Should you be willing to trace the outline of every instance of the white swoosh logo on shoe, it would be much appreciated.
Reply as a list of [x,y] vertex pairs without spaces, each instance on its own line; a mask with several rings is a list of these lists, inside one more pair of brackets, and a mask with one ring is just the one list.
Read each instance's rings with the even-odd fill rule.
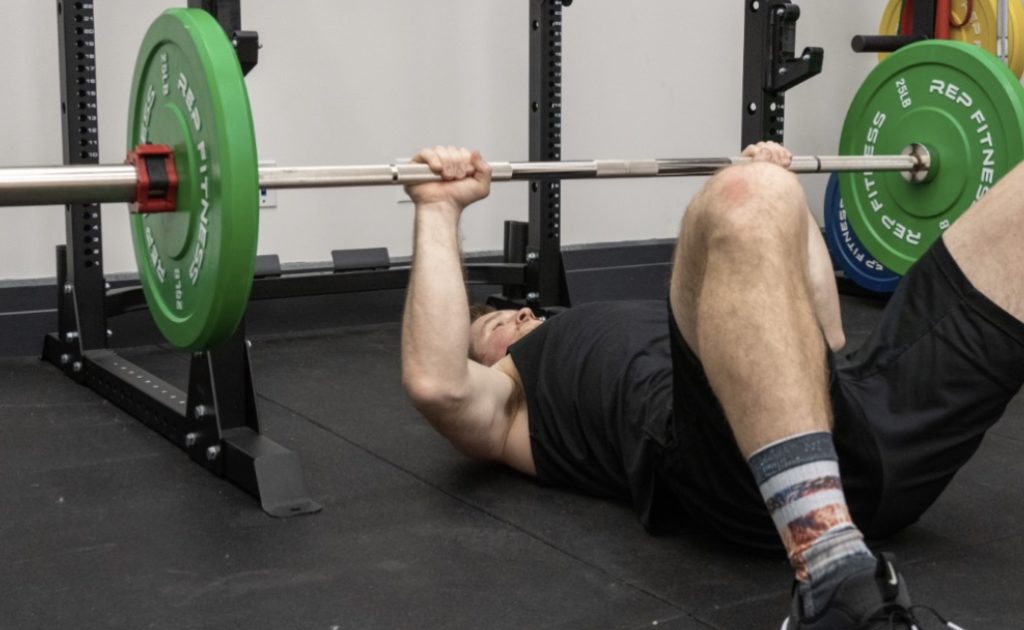
[[893,566],[889,563],[887,563],[887,568],[890,576],[888,582],[892,586],[898,586],[898,580],[895,572]]

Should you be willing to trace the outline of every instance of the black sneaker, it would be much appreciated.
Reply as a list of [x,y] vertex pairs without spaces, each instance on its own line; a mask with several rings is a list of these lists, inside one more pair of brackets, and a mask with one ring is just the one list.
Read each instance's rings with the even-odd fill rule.
[[907,588],[893,564],[891,554],[881,554],[874,569],[865,569],[846,578],[834,592],[827,606],[814,617],[805,618],[803,604],[800,592],[794,588],[792,614],[782,623],[781,630],[887,630],[891,629],[920,630],[924,628],[913,614],[915,609],[929,610],[946,628],[954,630],[965,630],[959,626],[942,618],[932,609],[919,606],[912,606]]

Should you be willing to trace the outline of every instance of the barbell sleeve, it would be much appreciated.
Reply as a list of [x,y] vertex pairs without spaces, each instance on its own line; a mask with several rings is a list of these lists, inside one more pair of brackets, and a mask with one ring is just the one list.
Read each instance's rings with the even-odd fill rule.
[[[0,167],[0,206],[18,206],[78,203],[132,202],[136,200],[138,181],[137,169],[131,165],[49,166],[45,167]],[[710,175],[727,166],[751,162],[749,157],[648,159],[636,160],[588,160],[553,162],[499,162],[491,164],[493,181],[671,177]],[[259,167],[259,186],[268,189],[409,185],[442,180],[427,165],[416,163],[343,166]],[[926,172],[931,163],[927,152],[913,152],[906,155],[852,156],[794,156],[789,170],[798,173],[810,173],[856,171],[895,171]]]
[[138,176],[135,167],[128,165],[70,165],[51,167],[10,167],[0,168],[0,206],[24,206],[81,203],[130,202],[134,200],[137,193]]

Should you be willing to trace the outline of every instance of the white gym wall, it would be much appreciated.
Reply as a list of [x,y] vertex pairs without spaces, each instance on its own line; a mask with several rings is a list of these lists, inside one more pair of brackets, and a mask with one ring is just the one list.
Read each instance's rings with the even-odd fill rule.
[[[283,165],[376,163],[410,155],[422,146],[442,142],[476,147],[495,160],[520,161],[528,158],[528,0],[395,0],[383,3],[242,0],[242,27],[260,32],[261,61],[248,80],[261,158]],[[650,0],[638,3],[615,0],[578,0],[564,12],[563,158],[631,158],[731,155],[739,152],[744,0]],[[0,15],[0,166],[60,164],[62,152],[55,0],[1,0]],[[331,249],[387,246],[394,256],[411,253],[412,210],[399,187],[377,189],[277,191],[277,208],[262,212],[259,253],[278,253],[284,262],[329,261]],[[885,0],[795,0],[801,9],[797,47],[820,46],[826,50],[824,73],[787,93],[786,141],[795,153],[835,153],[845,109],[875,58],[850,52],[851,36],[876,31]],[[564,183],[562,241],[564,245],[674,237],[685,202],[701,184],[700,178]],[[96,0],[101,162],[118,163],[125,154],[126,120],[132,67],[145,28],[165,8],[186,3],[155,0]],[[0,281],[54,276],[54,246],[64,241],[63,208],[0,208]],[[463,221],[465,252],[500,250],[503,219],[527,220],[526,183],[496,185],[490,199],[469,210]],[[107,273],[135,271],[126,208],[108,203],[103,214],[105,265]],[[804,176],[811,207],[819,214],[826,178]]]

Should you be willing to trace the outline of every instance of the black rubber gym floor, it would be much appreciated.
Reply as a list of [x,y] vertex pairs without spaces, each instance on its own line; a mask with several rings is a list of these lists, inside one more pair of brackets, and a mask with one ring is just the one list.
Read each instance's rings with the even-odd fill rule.
[[[404,399],[399,380],[399,324],[387,323],[254,338],[252,356],[264,433],[300,455],[311,494],[325,508],[319,514],[280,521],[264,514],[249,495],[191,463],[182,451],[48,364],[32,358],[0,359],[0,628],[312,628],[522,628],[635,629],[777,628],[788,608],[789,570],[783,558],[748,555],[694,531],[654,538],[643,531],[627,506],[551,489],[496,466],[467,461],[437,436]],[[917,602],[932,605],[967,629],[1024,627],[1024,407],[1020,396],[927,517],[884,547],[896,552]],[[188,367],[185,355],[151,345],[122,353],[183,388]],[[852,344],[864,336],[879,312],[876,303],[844,297],[844,314]]]

